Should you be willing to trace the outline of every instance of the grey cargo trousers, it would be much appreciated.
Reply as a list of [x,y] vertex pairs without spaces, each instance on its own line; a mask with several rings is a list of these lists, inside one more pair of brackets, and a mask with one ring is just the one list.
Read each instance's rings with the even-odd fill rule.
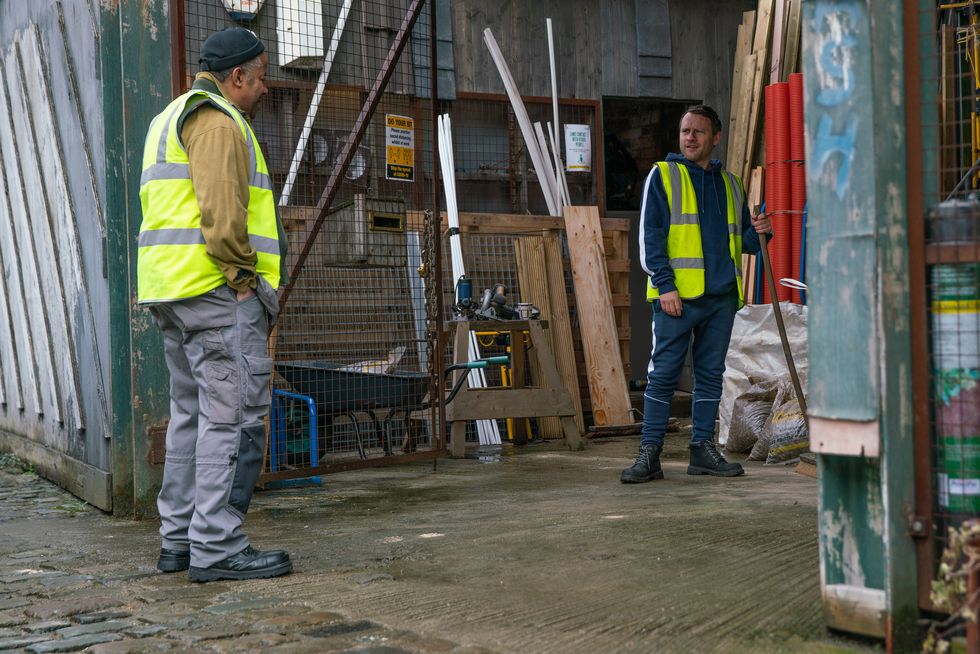
[[241,528],[260,470],[266,439],[264,419],[269,410],[272,363],[267,354],[268,316],[257,295],[238,303],[234,289],[223,285],[201,296],[151,306],[152,313],[163,334],[166,361],[170,372],[171,417],[166,436],[166,455],[163,479],[158,501],[161,524],[162,547],[182,551],[190,550],[191,566],[208,567],[243,550],[250,543]]

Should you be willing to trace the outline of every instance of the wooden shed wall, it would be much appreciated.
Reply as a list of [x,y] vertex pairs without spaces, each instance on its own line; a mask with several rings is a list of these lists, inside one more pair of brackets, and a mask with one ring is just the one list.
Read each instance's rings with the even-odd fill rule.
[[[714,0],[670,0],[672,57],[673,73],[673,97],[678,99],[699,100],[715,108],[723,119],[723,124],[727,124],[725,118],[729,115],[737,31],[744,11],[754,10],[758,3],[754,0],[742,0],[730,2],[718,2]],[[727,139],[723,138],[722,143],[715,151],[715,156],[724,157]]]
[[[559,93],[562,97],[597,99],[607,96],[702,100],[727,113],[736,35],[742,12],[756,8],[755,0],[720,2],[713,0],[552,0],[502,3],[495,0],[468,0],[453,3],[454,36],[458,91],[463,92],[503,93],[504,89],[483,42],[483,28],[490,27],[502,49],[521,93],[530,96],[546,96],[551,94],[545,21],[549,16],[553,20],[556,43]],[[665,70],[667,83],[657,84],[649,81]]]
[[103,248],[105,234],[103,144],[97,3],[93,0],[44,0],[0,4],[0,261],[0,451],[10,451],[32,462],[38,470],[99,507],[110,508],[110,422],[108,404],[108,292]]
[[541,2],[500,2],[496,0],[467,0],[453,3],[453,25],[457,88],[459,92],[505,93],[503,85],[483,40],[483,30],[489,26],[502,50],[521,93],[530,96],[547,96],[551,94],[546,18],[552,18],[555,39],[559,94],[564,97],[596,99],[600,96],[602,59],[597,55],[601,47],[601,34],[596,28],[600,20],[599,3],[594,0],[548,0]]

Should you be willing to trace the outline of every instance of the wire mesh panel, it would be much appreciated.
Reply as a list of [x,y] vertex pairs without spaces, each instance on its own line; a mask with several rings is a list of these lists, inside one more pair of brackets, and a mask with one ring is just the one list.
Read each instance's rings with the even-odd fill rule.
[[[548,209],[511,106],[506,96],[462,96],[451,103],[444,103],[444,109],[452,116],[456,182],[460,211],[532,214],[548,214]],[[597,204],[598,192],[596,181],[599,176],[590,172],[565,171],[572,204],[581,205]],[[596,131],[596,105],[592,103],[573,103],[566,101],[559,104],[559,122],[563,125],[587,125],[595,141]],[[544,126],[553,121],[551,101],[524,99],[530,121]],[[562,143],[556,143],[557,147],[565,153]]]
[[910,235],[912,239],[924,239],[930,383],[930,446],[934,552],[942,551],[950,527],[958,527],[965,518],[980,515],[980,117],[980,3],[971,1],[950,3],[919,2],[920,42],[924,44],[920,65],[923,93],[921,134],[923,145],[921,155],[923,174],[921,182],[925,216],[923,233]]
[[[270,424],[269,473],[375,459],[431,450],[436,442],[430,409],[434,372],[430,355],[434,310],[419,272],[426,241],[422,212],[432,207],[430,14],[427,3],[414,0],[269,0],[263,3],[234,3],[217,0],[183,0],[187,83],[193,80],[202,43],[212,32],[238,24],[252,30],[264,42],[269,59],[266,83],[269,91],[251,120],[267,160],[289,246],[283,307],[272,340],[275,350],[275,399]],[[243,4],[259,5],[254,14],[242,14]]]
[[[428,451],[440,442],[430,409],[438,370],[433,355],[439,318],[436,314],[436,275],[425,276],[441,255],[435,247],[435,207],[444,208],[444,197],[433,198],[433,86],[437,86],[438,112],[452,115],[459,210],[544,215],[548,210],[507,96],[455,95],[444,34],[440,30],[438,63],[432,57],[431,3],[435,1],[448,26],[453,8],[448,0],[269,0],[259,4],[217,0],[173,0],[182,10],[184,88],[193,83],[202,44],[212,32],[238,24],[254,31],[265,44],[269,60],[266,82],[269,92],[251,119],[268,164],[289,246],[281,315],[273,337],[276,371],[268,473],[313,466],[394,458],[390,455]],[[472,241],[463,257],[484,286],[505,283],[514,302],[520,299],[512,240]],[[572,204],[597,204],[601,172],[583,160],[565,170]],[[596,102],[563,99],[559,119],[600,143]],[[546,124],[554,119],[549,99],[530,98],[525,100],[531,121]],[[561,132],[556,146],[565,151]],[[433,84],[436,69],[443,84]]]

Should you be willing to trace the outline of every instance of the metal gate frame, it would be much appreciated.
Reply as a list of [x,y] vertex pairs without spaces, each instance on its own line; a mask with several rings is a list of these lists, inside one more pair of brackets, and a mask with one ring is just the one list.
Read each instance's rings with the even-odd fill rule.
[[941,547],[947,536],[937,532],[939,490],[932,474],[937,464],[933,433],[937,417],[933,415],[932,362],[930,358],[930,309],[928,291],[928,266],[940,264],[975,263],[980,257],[980,248],[976,245],[961,246],[927,242],[926,198],[942,197],[936,175],[927,176],[927,171],[943,171],[938,155],[941,142],[939,127],[939,94],[934,76],[926,67],[937,55],[936,35],[939,29],[936,4],[919,0],[905,0],[903,9],[905,25],[904,37],[907,158],[906,162],[907,182],[910,315],[912,343],[912,387],[913,402],[915,507],[909,518],[909,532],[916,540],[917,577],[919,606],[925,611],[943,612],[930,598],[932,583],[936,577]]
[[[432,133],[436,135],[436,124],[439,103],[438,88],[436,21],[437,17],[436,4],[433,0],[411,0],[399,28],[342,151],[316,206],[313,226],[289,275],[290,281],[279,293],[280,308],[285,306],[295,281],[328,214],[349,166],[386,89],[398,61],[411,37],[412,30],[428,2],[430,29],[430,93]],[[384,457],[322,464],[312,467],[261,474],[258,484],[295,478],[306,478],[333,472],[393,465],[416,461],[431,460],[434,466],[445,449],[445,421],[443,359],[446,337],[442,328],[444,309],[441,275],[434,275],[436,306],[436,342],[432,351],[434,376],[430,388],[430,396],[439,399],[431,409],[432,447],[427,451],[393,455]],[[185,44],[185,0],[168,0],[172,26],[171,52],[172,92],[175,97],[188,90]],[[438,213],[438,197],[441,192],[437,142],[432,138],[433,174],[432,189],[433,213]],[[441,232],[437,227],[431,236],[433,268],[440,271],[442,263]]]
[[935,566],[936,554],[932,537],[933,504],[934,500],[931,476],[928,327],[926,284],[926,267],[923,175],[924,165],[923,104],[930,90],[922,88],[921,62],[923,46],[919,43],[919,35],[924,32],[925,15],[920,11],[922,3],[918,0],[906,0],[904,4],[905,99],[907,151],[906,169],[907,175],[906,189],[908,206],[910,319],[911,323],[914,444],[914,476],[916,505],[910,521],[910,530],[916,541],[918,593],[920,608],[934,610],[929,594]]

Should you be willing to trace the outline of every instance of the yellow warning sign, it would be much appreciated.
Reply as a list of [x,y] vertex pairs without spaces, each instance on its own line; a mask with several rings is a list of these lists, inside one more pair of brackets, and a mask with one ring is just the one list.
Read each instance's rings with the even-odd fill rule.
[[414,181],[414,119],[409,117],[394,115],[386,115],[386,180]]

